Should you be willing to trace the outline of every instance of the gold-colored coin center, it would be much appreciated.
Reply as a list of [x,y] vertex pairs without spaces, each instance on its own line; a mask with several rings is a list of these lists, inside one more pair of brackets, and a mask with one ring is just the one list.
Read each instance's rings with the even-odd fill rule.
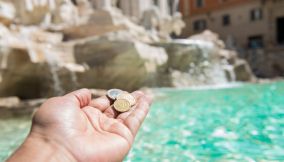
[[114,109],[118,111],[119,112],[125,112],[130,110],[131,106],[130,102],[128,100],[124,99],[119,99],[115,101],[114,104]]

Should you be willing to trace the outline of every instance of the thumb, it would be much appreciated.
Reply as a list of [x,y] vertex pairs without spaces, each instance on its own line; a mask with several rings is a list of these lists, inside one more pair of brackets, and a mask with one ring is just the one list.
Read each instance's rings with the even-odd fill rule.
[[90,90],[89,90],[85,88],[83,89],[81,89],[70,93],[65,95],[66,96],[62,96],[65,98],[70,100],[75,104],[79,106],[81,108],[85,107],[85,106],[89,105],[89,104],[91,100],[91,94]]

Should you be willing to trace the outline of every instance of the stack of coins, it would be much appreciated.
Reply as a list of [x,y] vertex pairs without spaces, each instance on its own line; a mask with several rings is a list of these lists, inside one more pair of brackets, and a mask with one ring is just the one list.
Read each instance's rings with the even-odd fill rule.
[[132,106],[134,106],[136,104],[136,100],[134,96],[133,96],[129,93],[125,91],[123,91],[119,89],[111,89],[107,91],[107,96],[114,101],[114,102],[113,106],[116,111],[121,112],[126,112],[130,110]]

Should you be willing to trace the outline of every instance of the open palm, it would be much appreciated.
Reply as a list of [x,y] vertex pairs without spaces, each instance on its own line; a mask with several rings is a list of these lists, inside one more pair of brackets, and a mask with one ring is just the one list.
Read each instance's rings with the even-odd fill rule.
[[136,92],[132,93],[138,103],[133,107],[131,111],[119,114],[112,109],[110,100],[105,96],[91,100],[91,94],[89,90],[85,89],[81,89],[61,97],[52,98],[48,100],[39,108],[34,117],[31,133],[38,135],[53,141],[62,146],[78,161],[101,161],[99,162],[108,161],[122,161],[130,149],[139,128],[148,112],[151,100],[145,96],[142,92]]

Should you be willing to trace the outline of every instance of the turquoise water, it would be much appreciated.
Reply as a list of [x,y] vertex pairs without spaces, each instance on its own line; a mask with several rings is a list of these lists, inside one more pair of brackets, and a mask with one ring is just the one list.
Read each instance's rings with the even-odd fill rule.
[[15,119],[0,119],[0,161],[4,161],[7,157],[9,155],[17,148],[26,136],[28,133],[30,126],[30,119],[28,118],[19,118]]
[[272,161],[284,161],[284,82],[259,85],[246,85],[239,87],[227,89],[205,90],[156,90],[161,96],[155,101],[150,114],[137,138],[136,142],[126,161],[149,161],[154,162],[167,161],[171,162],[190,161]]
[[[158,96],[153,105],[151,111],[138,135],[134,146],[125,161],[146,162],[175,161],[179,162],[188,161],[257,161],[284,161],[284,82],[278,82],[274,83],[258,85],[249,84],[234,88],[220,89],[194,90],[186,89],[182,90],[166,89],[158,89],[154,91]],[[18,146],[27,133],[29,128],[29,121],[24,118],[19,120],[0,120],[0,159],[4,159],[11,153],[14,148]]]

